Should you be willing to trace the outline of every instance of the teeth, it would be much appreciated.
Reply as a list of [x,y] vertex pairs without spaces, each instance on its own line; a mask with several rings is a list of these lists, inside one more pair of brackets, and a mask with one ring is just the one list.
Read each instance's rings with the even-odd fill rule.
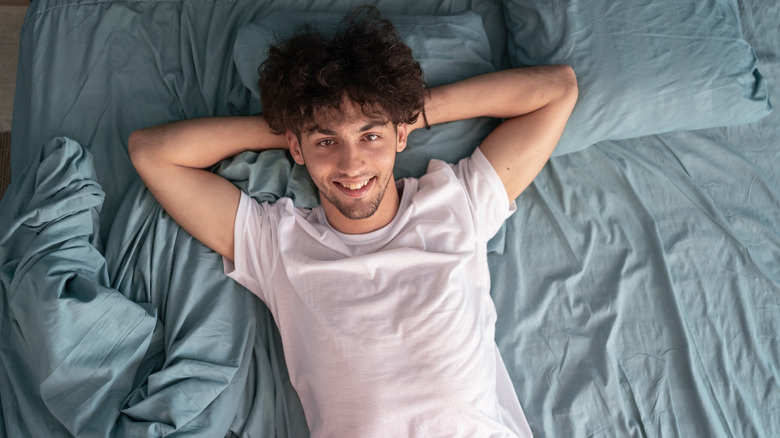
[[356,190],[361,188],[367,185],[369,181],[364,181],[364,182],[352,184],[340,183],[342,186],[351,190]]

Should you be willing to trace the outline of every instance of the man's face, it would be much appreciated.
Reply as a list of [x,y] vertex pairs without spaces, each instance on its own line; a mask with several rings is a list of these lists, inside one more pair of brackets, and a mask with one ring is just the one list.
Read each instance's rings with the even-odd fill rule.
[[406,145],[407,126],[403,124],[396,126],[383,119],[368,117],[348,104],[347,112],[336,118],[321,117],[313,131],[301,133],[300,140],[288,131],[287,138],[293,157],[298,164],[305,164],[312,179],[319,189],[324,210],[331,225],[338,230],[347,233],[364,233],[378,229],[390,222],[396,214],[399,200],[392,173],[396,153],[402,151]]

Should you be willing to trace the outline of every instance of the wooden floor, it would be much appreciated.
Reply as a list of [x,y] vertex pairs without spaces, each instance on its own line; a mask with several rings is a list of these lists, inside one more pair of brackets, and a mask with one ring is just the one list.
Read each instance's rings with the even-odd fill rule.
[[9,161],[10,137],[7,133],[11,131],[11,126],[14,88],[15,84],[19,36],[27,2],[16,0],[0,0],[0,197],[1,199],[10,180]]
[[10,182],[10,133],[0,133],[0,198],[1,200]]
[[30,3],[26,0],[0,0],[0,132],[10,132],[11,128],[13,100],[16,76],[17,60],[19,41],[19,36],[27,6]]
[[20,31],[29,0],[0,0],[0,197],[1,199],[10,180],[10,134],[12,123],[12,115]]

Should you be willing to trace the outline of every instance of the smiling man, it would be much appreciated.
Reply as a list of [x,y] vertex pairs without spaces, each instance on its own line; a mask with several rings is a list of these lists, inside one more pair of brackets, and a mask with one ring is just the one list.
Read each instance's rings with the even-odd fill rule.
[[[426,90],[419,65],[390,23],[373,8],[361,8],[347,15],[334,36],[326,37],[308,28],[272,48],[259,73],[264,116],[188,120],[137,131],[129,139],[129,152],[141,178],[168,213],[188,232],[224,257],[226,273],[262,299],[271,310],[280,332],[291,380],[300,397],[312,436],[527,437],[531,433],[494,340],[496,311],[491,300],[486,244],[514,209],[514,199],[531,183],[553,151],[577,99],[576,79],[568,66],[551,66],[501,71]],[[272,148],[288,148],[295,162],[305,165],[321,196],[322,206],[312,210],[298,209],[285,197],[273,204],[258,203],[228,181],[204,169],[225,158],[249,150],[259,151]],[[395,155],[406,147],[409,134],[426,125],[481,116],[505,119],[470,156],[454,166],[434,159],[421,179],[392,180]]]
[[[309,173],[319,190],[323,208],[331,226],[342,232],[352,234],[369,232],[389,222],[395,215],[399,198],[397,190],[388,190],[389,186],[394,186],[393,169],[395,154],[405,149],[408,127],[396,125],[383,118],[369,118],[345,97],[342,103],[343,117],[341,121],[330,120],[324,115],[323,126],[319,126],[297,136],[290,131],[286,133],[288,145],[295,161],[306,165]],[[314,145],[304,149],[303,144]]]

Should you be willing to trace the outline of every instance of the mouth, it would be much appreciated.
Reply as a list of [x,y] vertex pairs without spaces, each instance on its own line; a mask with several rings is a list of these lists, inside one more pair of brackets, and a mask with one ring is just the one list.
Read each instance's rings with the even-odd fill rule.
[[356,183],[338,183],[342,185],[342,186],[351,190],[357,190],[363,187],[368,184],[368,179],[367,181]]
[[377,177],[373,177],[369,179],[358,181],[334,181],[334,185],[343,193],[349,197],[354,198],[359,198],[369,192]]

